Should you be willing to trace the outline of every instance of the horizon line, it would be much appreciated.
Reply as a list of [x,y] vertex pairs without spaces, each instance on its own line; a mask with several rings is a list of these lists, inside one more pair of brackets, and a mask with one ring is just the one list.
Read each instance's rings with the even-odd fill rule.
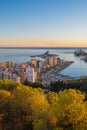
[[87,47],[80,47],[82,46],[78,47],[80,46],[74,47],[68,47],[70,46],[66,47],[62,46],[64,47],[56,47],[54,46],[55,47],[46,46],[48,47],[44,46],[46,47],[40,46],[36,47],[38,46],[32,47],[26,46],[20,47],[22,46],[14,47],[16,46],[11,46],[7,47],[9,46],[4,47],[6,46],[1,46],[0,49],[3,48],[10,48],[8,49],[13,48],[87,48]]

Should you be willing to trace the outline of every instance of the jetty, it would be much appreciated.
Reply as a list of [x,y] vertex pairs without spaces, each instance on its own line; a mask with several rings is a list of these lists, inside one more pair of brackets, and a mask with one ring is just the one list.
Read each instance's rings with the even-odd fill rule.
[[59,56],[55,54],[50,54],[48,50],[43,54],[41,55],[36,55],[30,56],[31,58],[35,57],[39,57],[44,58],[48,56]]

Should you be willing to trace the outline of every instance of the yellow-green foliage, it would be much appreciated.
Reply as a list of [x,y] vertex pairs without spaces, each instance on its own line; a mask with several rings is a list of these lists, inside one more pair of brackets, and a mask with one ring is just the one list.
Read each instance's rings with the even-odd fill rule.
[[14,83],[13,81],[7,80],[0,80],[0,130],[87,130],[87,103],[85,100],[85,95],[78,90],[72,89],[61,91],[59,93],[49,92],[48,94],[44,94],[44,92],[42,89],[38,88],[38,89],[30,87],[28,87],[18,83]]

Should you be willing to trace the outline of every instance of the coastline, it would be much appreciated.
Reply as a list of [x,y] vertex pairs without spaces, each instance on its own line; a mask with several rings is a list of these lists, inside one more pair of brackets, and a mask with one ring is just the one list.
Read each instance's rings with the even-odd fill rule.
[[63,61],[63,63],[55,66],[50,69],[50,70],[43,74],[42,74],[41,78],[42,76],[42,81],[43,85],[47,85],[45,84],[49,85],[51,83],[49,82],[55,81],[53,82],[60,80],[71,80],[75,78],[69,76],[60,74],[60,72],[68,67],[75,62],[71,61]]

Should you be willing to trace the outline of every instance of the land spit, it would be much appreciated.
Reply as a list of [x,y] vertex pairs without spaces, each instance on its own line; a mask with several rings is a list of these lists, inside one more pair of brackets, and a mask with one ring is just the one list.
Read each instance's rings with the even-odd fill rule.
[[42,77],[41,75],[43,85],[48,85],[51,84],[49,83],[53,81],[64,80],[71,80],[75,78],[69,76],[60,74],[60,72],[69,66],[73,63],[75,62],[71,61],[63,61],[63,62],[46,70],[44,71],[46,72],[42,73]]

